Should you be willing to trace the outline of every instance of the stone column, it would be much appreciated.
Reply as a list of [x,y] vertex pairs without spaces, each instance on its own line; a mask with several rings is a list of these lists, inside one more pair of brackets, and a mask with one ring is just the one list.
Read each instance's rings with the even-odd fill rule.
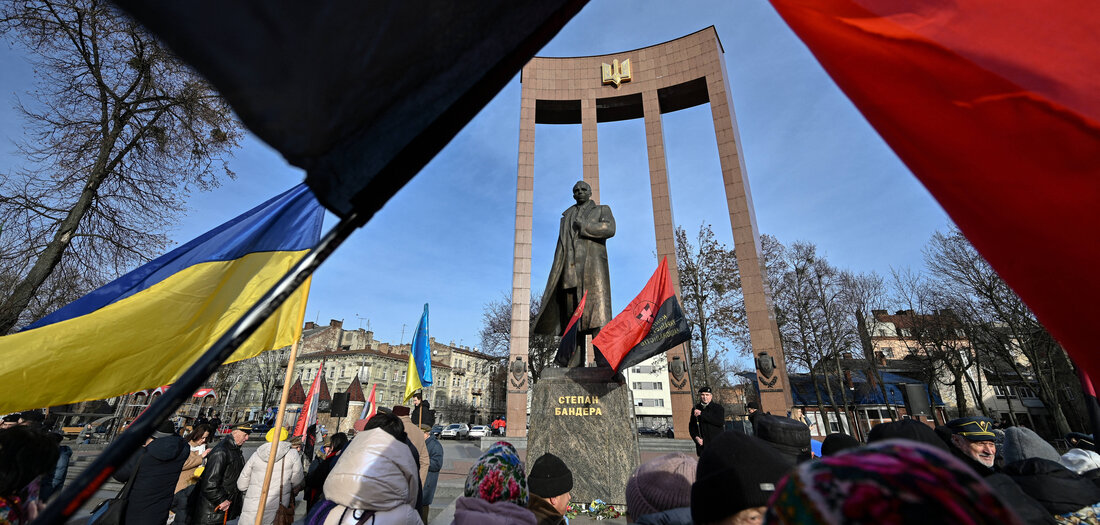
[[596,103],[593,99],[581,99],[582,150],[583,180],[592,187],[592,200],[596,203],[600,203],[599,174]]
[[[658,97],[656,91],[646,91],[642,93],[646,140],[649,163],[651,194],[653,210],[658,262],[663,258],[667,258],[671,277],[678,297],[680,292],[675,252],[675,233],[668,178],[667,162]],[[667,353],[671,406],[675,439],[691,439],[688,433],[689,413],[693,405],[692,388],[689,374],[671,365],[678,359],[682,363],[689,363],[686,354],[687,344],[682,344],[670,349]]]
[[[726,81],[727,76],[724,60],[718,60],[719,69],[706,78],[720,161],[744,297],[752,350],[756,361],[762,411],[785,416],[792,402],[784,357],[762,259],[757,225],[731,98]],[[768,362],[761,368],[762,360]]]
[[526,436],[528,381],[527,366],[529,347],[531,255],[532,250],[535,117],[535,101],[524,88],[521,103],[517,182],[513,267],[511,331],[509,343],[509,360],[507,372],[506,431],[508,436]]

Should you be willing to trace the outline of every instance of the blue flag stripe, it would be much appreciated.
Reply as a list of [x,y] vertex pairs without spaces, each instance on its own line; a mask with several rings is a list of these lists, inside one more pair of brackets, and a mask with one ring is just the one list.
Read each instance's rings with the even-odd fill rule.
[[249,253],[284,251],[298,251],[311,248],[320,234],[324,213],[313,194],[304,183],[293,188],[109,283],[35,322],[23,330],[30,330],[86,315],[150,287],[182,270],[200,263],[235,260]]

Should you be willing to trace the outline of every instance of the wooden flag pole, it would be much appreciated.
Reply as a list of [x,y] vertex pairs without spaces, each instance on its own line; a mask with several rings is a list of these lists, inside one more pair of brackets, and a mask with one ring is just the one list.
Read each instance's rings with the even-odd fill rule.
[[[274,426],[271,430],[273,438],[259,500],[260,504],[258,508],[254,525],[262,525],[262,520],[266,506],[266,500],[269,489],[277,451],[282,435],[284,418],[297,354],[302,336],[301,332],[292,345],[289,358],[280,401]],[[308,296],[308,292],[306,299],[302,301],[301,313],[298,325],[299,329],[303,326]],[[308,291],[311,282],[311,278],[303,284]],[[281,504],[282,493],[278,495]]]

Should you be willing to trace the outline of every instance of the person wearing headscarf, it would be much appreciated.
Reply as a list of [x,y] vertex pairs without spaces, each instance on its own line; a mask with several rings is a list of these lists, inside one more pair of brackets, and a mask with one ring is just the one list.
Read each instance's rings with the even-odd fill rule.
[[683,453],[670,453],[651,460],[638,466],[631,475],[625,487],[625,498],[627,505],[627,522],[649,525],[691,525],[691,486],[695,482],[699,459]]
[[961,461],[946,451],[925,444],[903,440],[887,440],[800,465],[778,484],[764,523],[772,525],[847,524],[901,524],[1022,525],[1022,521],[1001,501],[987,484]]
[[504,441],[498,441],[487,450],[470,469],[464,487],[464,495],[456,500],[454,525],[538,525],[535,515],[527,509],[529,495],[524,465],[512,444]]
[[691,519],[695,525],[747,525],[758,524],[766,509],[766,505],[776,489],[776,485],[794,462],[763,440],[737,432],[727,431],[715,437],[699,459],[695,480],[691,488]]

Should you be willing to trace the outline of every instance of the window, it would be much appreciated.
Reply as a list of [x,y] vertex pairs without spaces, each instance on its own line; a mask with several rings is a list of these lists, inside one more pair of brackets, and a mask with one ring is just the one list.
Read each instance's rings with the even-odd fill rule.
[[894,356],[894,351],[892,347],[884,347],[880,350],[882,351],[882,355],[887,358],[893,358]]
[[641,398],[636,401],[637,406],[642,407],[661,407],[665,406],[663,399],[655,399]]

